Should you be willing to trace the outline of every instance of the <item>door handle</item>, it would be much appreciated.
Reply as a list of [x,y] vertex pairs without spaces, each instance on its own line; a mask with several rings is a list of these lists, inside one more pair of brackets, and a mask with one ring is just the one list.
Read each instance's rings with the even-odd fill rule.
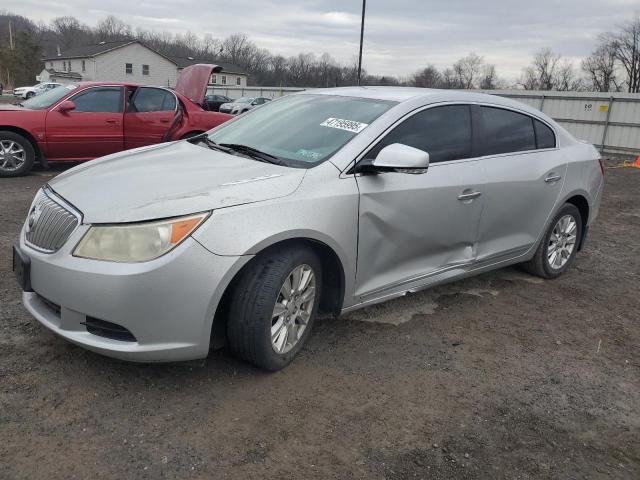
[[461,201],[465,201],[474,199],[480,196],[481,196],[481,192],[477,191],[474,192],[466,193],[459,194],[457,198],[457,199]]
[[168,123],[171,121],[167,119],[161,119],[160,122],[163,123]]
[[552,173],[547,177],[546,177],[544,181],[547,183],[552,183],[557,181],[561,179],[562,178],[560,175],[556,175]]
[[117,124],[118,122],[117,120],[113,119],[108,119],[107,118],[106,123]]

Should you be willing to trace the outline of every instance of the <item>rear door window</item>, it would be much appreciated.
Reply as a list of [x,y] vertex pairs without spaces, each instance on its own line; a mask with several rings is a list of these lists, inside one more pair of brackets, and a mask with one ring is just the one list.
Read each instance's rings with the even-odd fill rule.
[[382,141],[367,154],[365,158],[374,159],[381,149],[391,144],[398,143],[410,146],[428,152],[430,157],[430,163],[434,163],[471,157],[472,147],[472,131],[470,106],[466,105],[450,105],[446,106],[430,108],[417,113],[405,120],[384,137]]
[[499,108],[482,106],[481,108],[484,133],[484,142],[483,155],[493,155],[505,153],[533,150],[536,148],[536,140],[533,123],[533,119],[527,115],[509,110]]
[[152,112],[173,111],[176,107],[176,103],[175,96],[170,92],[166,90],[158,88],[140,87],[134,97],[131,106],[131,111],[136,112]]

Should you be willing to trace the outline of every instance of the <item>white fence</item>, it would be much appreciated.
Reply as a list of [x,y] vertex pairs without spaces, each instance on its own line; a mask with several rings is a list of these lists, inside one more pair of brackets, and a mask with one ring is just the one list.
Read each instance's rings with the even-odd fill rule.
[[[602,151],[610,153],[640,154],[640,94],[616,93],[536,91],[513,90],[492,90],[483,92],[517,100],[541,110],[559,123],[576,137],[593,144]],[[216,93],[235,98],[245,96],[275,98],[292,93],[306,90],[302,88],[276,87],[245,87],[209,85],[208,93]]]
[[302,88],[280,87],[248,87],[226,86],[209,84],[207,91],[208,94],[219,94],[236,99],[242,97],[256,97],[277,98],[292,93],[303,91],[306,89]]

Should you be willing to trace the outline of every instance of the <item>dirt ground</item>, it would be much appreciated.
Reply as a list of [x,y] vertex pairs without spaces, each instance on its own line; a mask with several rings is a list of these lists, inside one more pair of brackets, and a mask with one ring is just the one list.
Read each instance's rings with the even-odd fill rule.
[[289,368],[271,375],[257,370],[219,350],[201,364],[161,365],[128,364],[96,355],[59,339],[31,318],[20,304],[18,287],[12,276],[10,252],[34,192],[57,171],[38,171],[27,177],[0,181],[0,479],[172,478],[437,479],[640,479],[640,169],[609,169],[600,219],[591,231],[589,242],[569,272],[556,281],[541,281],[512,267],[447,285],[335,319],[320,319],[307,347]]

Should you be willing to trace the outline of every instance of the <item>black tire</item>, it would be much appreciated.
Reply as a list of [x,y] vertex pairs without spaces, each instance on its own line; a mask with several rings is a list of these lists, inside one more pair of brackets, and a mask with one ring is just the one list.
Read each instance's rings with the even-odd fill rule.
[[[307,247],[280,248],[265,252],[254,259],[240,276],[233,284],[227,312],[227,334],[229,347],[235,355],[261,368],[271,371],[279,370],[288,365],[303,346],[310,334],[316,317],[321,294],[322,276],[321,263],[314,251]],[[284,283],[293,270],[302,265],[310,266],[315,276],[315,298],[309,319],[304,330],[292,349],[285,353],[278,353],[272,344],[271,331],[274,307]]]
[[35,94],[34,92],[27,92],[25,96],[26,99],[32,98]]
[[[582,220],[579,210],[573,204],[565,203],[552,220],[532,259],[522,264],[522,266],[527,272],[545,279],[552,279],[556,278],[566,271],[571,265],[574,262],[582,236],[583,227]],[[566,262],[562,266],[555,268],[551,266],[548,256],[548,251],[553,231],[558,221],[566,215],[570,215],[576,223],[576,234],[575,243],[571,252]]]
[[4,162],[0,159],[0,177],[13,177],[22,176],[32,169],[35,159],[35,151],[33,146],[29,140],[22,135],[9,131],[0,131],[0,142],[8,141],[12,141],[20,145],[23,149],[25,153],[25,161],[19,168],[12,170],[3,167]]

